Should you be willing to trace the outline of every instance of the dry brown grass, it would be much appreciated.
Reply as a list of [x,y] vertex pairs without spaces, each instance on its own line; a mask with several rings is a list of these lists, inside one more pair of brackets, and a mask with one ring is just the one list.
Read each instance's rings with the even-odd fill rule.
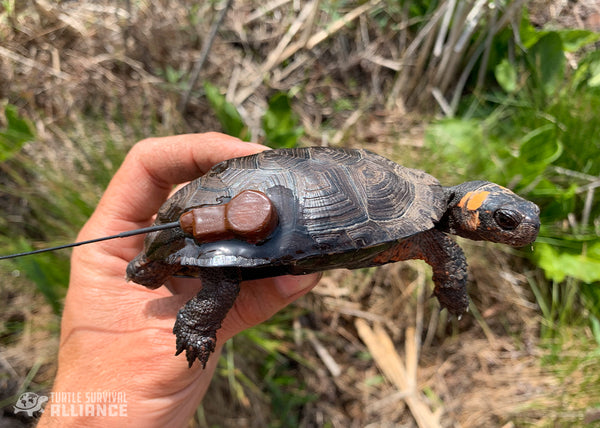
[[[576,393],[576,384],[564,384],[542,368],[537,341],[541,319],[528,288],[526,275],[536,275],[527,264],[491,246],[467,244],[474,314],[449,322],[430,297],[430,273],[421,263],[403,263],[361,272],[338,271],[327,274],[315,291],[296,306],[311,312],[297,317],[292,327],[298,334],[293,349],[305,363],[294,366],[294,375],[317,400],[303,404],[299,420],[302,426],[365,427],[458,427],[552,425],[561,412],[560,397]],[[437,53],[435,40],[443,31],[443,10],[432,19],[430,29],[414,35],[404,9],[390,17],[383,1],[351,2],[333,6],[325,1],[276,0],[265,3],[240,1],[227,13],[199,75],[226,90],[227,98],[235,104],[257,140],[261,138],[260,120],[269,95],[278,90],[295,91],[294,108],[307,132],[303,144],[365,146],[404,163],[418,165],[422,138],[421,111],[450,110],[463,89],[455,83],[476,48],[453,55],[450,41]],[[103,1],[55,2],[39,0],[14,2],[16,11],[0,10],[0,101],[17,105],[36,124],[39,140],[24,149],[28,157],[70,162],[81,138],[93,138],[96,129],[107,130],[125,146],[142,136],[219,129],[218,125],[197,84],[184,111],[177,110],[182,96],[189,89],[188,82],[164,79],[168,68],[186,77],[193,70],[217,13],[211,2],[171,1],[113,2]],[[204,404],[203,424],[257,427],[271,423],[270,397],[256,368],[259,362],[236,356],[236,367],[250,379],[241,393],[234,396],[224,378],[216,379]],[[33,381],[42,383],[51,377],[57,338],[33,327],[0,350],[2,372],[13,382],[1,384],[6,397],[39,361],[45,366]],[[37,295],[20,288],[14,293],[15,279],[5,275],[3,293],[13,293],[12,297],[0,296],[4,323],[16,316],[32,326],[56,321]],[[575,421],[593,402],[573,410]],[[459,27],[448,39],[456,44],[462,33]],[[496,25],[503,16],[493,17]]]

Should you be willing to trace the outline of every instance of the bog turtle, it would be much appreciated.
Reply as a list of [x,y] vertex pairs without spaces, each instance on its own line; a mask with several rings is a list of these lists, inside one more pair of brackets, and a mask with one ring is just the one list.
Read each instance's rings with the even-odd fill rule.
[[202,290],[179,311],[173,331],[176,336],[176,354],[185,351],[190,367],[197,358],[204,366],[216,344],[216,331],[237,297],[240,281],[289,274],[303,274],[337,268],[361,268],[410,259],[422,259],[433,268],[434,293],[443,308],[459,316],[469,307],[466,290],[467,266],[463,251],[447,234],[520,246],[533,243],[539,230],[539,207],[505,188],[487,181],[473,181],[450,187],[442,187],[437,179],[422,171],[404,167],[366,150],[314,147],[271,150],[222,162],[174,194],[159,210],[155,224],[163,224],[179,220],[181,227],[147,234],[143,250],[128,266],[127,275],[130,280],[150,288],[158,288],[171,276],[199,277],[202,281]]

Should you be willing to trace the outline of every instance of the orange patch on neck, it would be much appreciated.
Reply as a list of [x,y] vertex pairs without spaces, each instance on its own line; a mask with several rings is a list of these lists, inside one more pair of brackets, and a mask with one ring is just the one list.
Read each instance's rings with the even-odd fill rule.
[[476,231],[479,227],[480,223],[479,216],[479,212],[474,210],[468,218],[466,222],[466,224],[471,231]]
[[463,208],[466,203],[466,208],[470,211],[476,210],[480,208],[483,203],[490,193],[489,191],[477,191],[473,192],[467,192],[463,197],[458,204],[458,207]]

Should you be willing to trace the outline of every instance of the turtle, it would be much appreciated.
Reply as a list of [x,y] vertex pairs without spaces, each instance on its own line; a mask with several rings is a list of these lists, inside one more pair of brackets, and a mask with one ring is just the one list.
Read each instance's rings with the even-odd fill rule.
[[502,186],[486,181],[471,181],[445,188],[435,177],[423,171],[404,167],[384,157],[364,149],[309,147],[271,150],[222,162],[178,191],[162,205],[157,214],[155,226],[179,220],[181,227],[149,233],[145,238],[143,251],[127,266],[127,279],[153,289],[159,287],[171,276],[198,277],[202,282],[202,290],[184,305],[177,315],[173,330],[176,337],[176,356],[185,350],[189,367],[198,359],[203,368],[215,347],[217,330],[237,298],[240,281],[289,274],[298,275],[338,268],[356,269],[411,259],[422,259],[432,267],[434,291],[441,307],[460,317],[468,308],[469,302],[466,290],[467,264],[463,251],[449,235],[506,244],[517,247],[528,245],[535,241],[540,225],[538,206]]

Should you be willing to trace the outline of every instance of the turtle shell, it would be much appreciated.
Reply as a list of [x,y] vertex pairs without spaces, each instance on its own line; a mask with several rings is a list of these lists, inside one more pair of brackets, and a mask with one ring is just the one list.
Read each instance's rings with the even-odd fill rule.
[[156,224],[176,221],[182,213],[194,208],[226,203],[243,190],[258,190],[267,195],[277,210],[279,221],[277,228],[267,240],[259,245],[236,239],[201,244],[185,234],[179,228],[153,232],[146,237],[144,253],[147,261],[159,260],[172,264],[181,265],[180,275],[195,276],[199,269],[208,268],[241,267],[245,278],[272,276],[286,273],[299,274],[341,267],[360,267],[375,254],[405,238],[434,227],[447,209],[446,196],[437,179],[421,171],[403,167],[385,158],[365,150],[314,147],[265,151],[255,155],[228,160],[213,167],[208,173],[185,186],[164,204],[158,212]]

